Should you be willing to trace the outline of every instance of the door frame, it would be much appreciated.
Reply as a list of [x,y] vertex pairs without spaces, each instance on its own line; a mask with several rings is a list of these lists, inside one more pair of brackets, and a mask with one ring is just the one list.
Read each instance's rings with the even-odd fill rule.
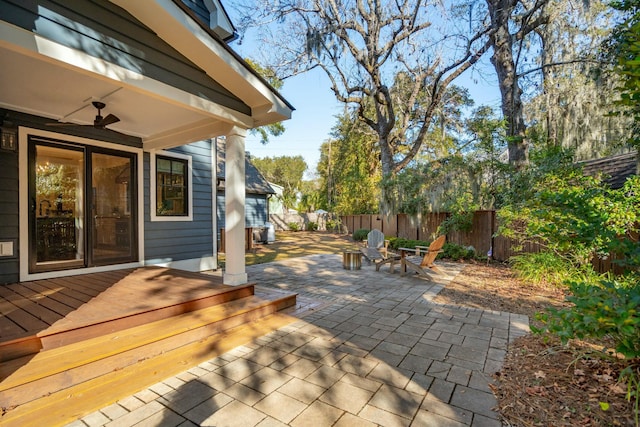
[[[20,241],[19,245],[20,251],[20,281],[36,280],[128,268],[144,265],[144,164],[143,149],[96,140],[25,127],[18,127],[19,157],[19,183]],[[29,180],[28,147],[29,135],[109,150],[131,153],[136,156],[137,188],[133,190],[137,197],[137,205],[134,201],[137,211],[137,216],[135,220],[137,225],[137,241],[134,245],[134,252],[137,248],[138,261],[132,262],[91,267],[34,273],[29,273],[29,235],[29,215],[30,209],[28,184]]]

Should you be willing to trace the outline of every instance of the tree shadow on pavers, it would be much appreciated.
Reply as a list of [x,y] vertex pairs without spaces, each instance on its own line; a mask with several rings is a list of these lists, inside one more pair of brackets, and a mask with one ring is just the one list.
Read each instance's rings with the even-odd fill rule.
[[[465,339],[470,343],[469,355],[484,345],[482,333],[490,331],[489,337],[508,335],[508,331],[499,332],[501,324],[487,329],[465,328],[467,324],[478,325],[483,312],[439,306],[425,297],[435,285],[409,277],[404,278],[384,272],[376,272],[372,265],[357,271],[342,270],[340,256],[321,255],[257,266],[249,271],[250,279],[262,286],[296,292],[304,297],[321,299],[327,303],[290,324],[260,336],[188,371],[216,393],[197,405],[198,411],[180,414],[196,424],[230,420],[242,425],[267,419],[290,425],[331,425],[339,421],[346,424],[358,421],[381,425],[467,425],[478,422],[499,426],[497,415],[491,411],[491,404],[469,410],[463,407],[465,395],[485,398],[489,403],[492,397],[482,368],[492,362],[485,354],[481,364],[465,357]],[[492,348],[491,340],[487,340],[486,349]]]

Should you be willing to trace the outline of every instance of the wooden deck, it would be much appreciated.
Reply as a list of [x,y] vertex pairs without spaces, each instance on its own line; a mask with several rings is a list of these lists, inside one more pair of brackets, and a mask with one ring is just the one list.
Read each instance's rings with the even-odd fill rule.
[[[111,332],[142,324],[173,314],[190,311],[217,303],[209,301],[237,288],[223,285],[221,277],[156,267],[147,267],[18,283],[0,287],[0,348],[10,342],[38,341],[41,349],[47,349],[93,336],[107,331]],[[56,340],[56,336],[68,335],[75,331],[76,338],[71,337],[66,341]],[[100,324],[108,326],[100,331]],[[251,295],[246,290],[242,296]],[[97,332],[87,333],[91,328]],[[3,359],[8,353],[3,352]]]
[[0,408],[5,412],[0,419],[1,425],[29,425],[45,416],[49,425],[62,425],[176,373],[254,338],[292,321],[292,317],[279,314],[282,309],[296,310],[296,295],[278,291],[262,290],[256,293],[253,284],[235,287],[224,285],[219,276],[154,267],[139,268],[12,284],[0,287]]

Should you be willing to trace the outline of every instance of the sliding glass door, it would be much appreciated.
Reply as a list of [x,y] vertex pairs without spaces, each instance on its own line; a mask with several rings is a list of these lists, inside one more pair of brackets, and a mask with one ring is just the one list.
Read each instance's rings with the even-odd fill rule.
[[91,208],[92,228],[93,232],[92,241],[92,258],[95,264],[102,265],[122,261],[129,261],[133,259],[135,252],[133,232],[134,228],[133,201],[135,200],[133,192],[135,187],[131,185],[131,177],[135,176],[133,170],[134,160],[132,155],[112,153],[98,153],[94,152],[91,156],[91,189],[92,195]]
[[29,144],[29,193],[31,206],[29,218],[30,268],[31,273],[120,263],[137,260],[136,222],[136,189],[135,178],[136,158],[134,154],[31,137]]
[[30,144],[31,170],[30,185],[31,221],[31,270],[35,272],[71,268],[85,267],[85,236],[84,203],[85,173],[84,150],[79,147],[41,142]]

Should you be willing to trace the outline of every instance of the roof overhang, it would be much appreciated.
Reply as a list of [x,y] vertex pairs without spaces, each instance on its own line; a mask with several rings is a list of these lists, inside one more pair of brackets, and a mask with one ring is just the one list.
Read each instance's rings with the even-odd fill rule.
[[226,134],[234,127],[248,129],[285,120],[291,117],[293,108],[215,35],[205,29],[182,7],[170,0],[112,0],[154,31],[167,43],[205,71],[209,76],[235,95],[251,109],[250,115],[242,113],[131,70],[65,46],[5,21],[0,21],[0,54],[3,70],[0,82],[0,107],[49,118],[55,121],[91,125],[96,112],[90,101],[100,100],[108,104],[102,114],[114,113],[122,120],[108,127],[112,130],[141,138],[144,148],[167,148]]

